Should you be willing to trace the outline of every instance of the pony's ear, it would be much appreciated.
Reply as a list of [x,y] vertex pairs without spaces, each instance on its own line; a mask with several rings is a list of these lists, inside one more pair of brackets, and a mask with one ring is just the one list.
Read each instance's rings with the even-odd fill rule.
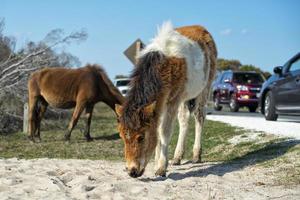
[[143,108],[143,112],[145,116],[149,116],[150,117],[151,115],[152,117],[156,106],[156,101],[154,101],[154,102],[148,105]]
[[122,114],[123,108],[124,107],[118,104],[115,104],[115,111],[118,117],[120,117]]

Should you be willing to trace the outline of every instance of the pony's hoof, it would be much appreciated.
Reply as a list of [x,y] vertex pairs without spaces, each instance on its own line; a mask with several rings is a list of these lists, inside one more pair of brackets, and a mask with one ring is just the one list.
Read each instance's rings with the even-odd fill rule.
[[36,142],[39,143],[41,143],[42,139],[41,141],[41,138],[36,138]]
[[30,139],[30,141],[29,139],[30,144],[35,144],[35,140]]
[[70,141],[70,136],[66,135],[64,137],[65,142]]
[[155,176],[166,177],[166,170],[164,169],[159,169],[155,172]]
[[65,142],[64,140],[65,144],[69,145],[70,144],[70,140],[65,140]]
[[194,164],[201,163],[201,161],[202,163],[201,158],[193,158],[192,163]]
[[175,158],[177,159],[173,159],[171,163],[173,165],[180,165],[181,163],[181,159]]
[[31,144],[35,143],[35,141],[33,137],[28,137],[28,139]]
[[89,138],[86,138],[87,143],[88,142],[92,142],[94,139],[91,137],[87,137]]

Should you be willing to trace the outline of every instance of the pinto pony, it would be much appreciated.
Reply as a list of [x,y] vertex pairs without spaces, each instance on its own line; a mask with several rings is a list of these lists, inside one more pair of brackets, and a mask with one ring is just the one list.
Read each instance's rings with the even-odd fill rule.
[[69,109],[75,107],[68,129],[65,135],[65,140],[70,140],[71,133],[84,109],[85,109],[86,119],[86,128],[84,132],[84,136],[88,141],[92,140],[90,133],[90,125],[94,106],[97,102],[102,101],[112,108],[115,112],[115,104],[123,104],[124,98],[116,87],[115,87],[107,76],[104,70],[99,65],[88,65],[84,67],[76,69],[70,69],[58,67],[56,68],[46,68],[33,73],[28,81],[29,103],[29,139],[34,141],[35,136],[40,141],[40,124],[48,105],[57,108]]
[[195,138],[193,150],[193,162],[201,162],[201,136],[205,115],[205,105],[207,101],[211,84],[215,74],[217,53],[216,47],[213,39],[209,32],[204,28],[200,26],[187,26],[174,29],[170,23],[164,23],[159,31],[157,35],[152,41],[141,53],[138,58],[138,63],[136,68],[131,76],[131,89],[123,105],[117,105],[116,110],[119,120],[118,128],[121,136],[125,143],[125,151],[126,165],[128,172],[131,177],[138,177],[142,175],[149,160],[156,147],[155,162],[157,176],[165,176],[168,163],[168,145],[171,137],[173,125],[177,114],[179,119],[180,133],[174,157],[174,164],[180,164],[184,151],[184,147],[188,126],[188,122],[190,113],[194,113],[195,123]]

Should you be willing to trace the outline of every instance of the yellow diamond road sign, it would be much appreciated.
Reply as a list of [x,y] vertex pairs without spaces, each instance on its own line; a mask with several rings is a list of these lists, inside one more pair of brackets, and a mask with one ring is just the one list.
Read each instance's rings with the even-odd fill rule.
[[140,39],[138,39],[130,45],[124,52],[125,56],[135,65],[136,65],[136,57],[139,51],[143,49],[145,45],[144,44]]

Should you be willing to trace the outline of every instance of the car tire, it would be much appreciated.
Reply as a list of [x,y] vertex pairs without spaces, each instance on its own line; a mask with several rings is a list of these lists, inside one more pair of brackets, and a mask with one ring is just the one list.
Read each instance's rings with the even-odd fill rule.
[[249,112],[253,113],[256,112],[257,108],[257,106],[250,106],[248,107],[249,111]]
[[234,94],[231,95],[229,106],[230,108],[231,113],[232,112],[238,112],[239,110],[239,106],[237,102]]
[[214,98],[214,110],[219,111],[223,110],[222,109],[222,106],[220,104],[220,100],[217,94]]
[[275,105],[272,93],[270,90],[265,96],[264,105],[264,115],[266,120],[271,121],[276,121],[278,117],[277,113],[276,115]]

